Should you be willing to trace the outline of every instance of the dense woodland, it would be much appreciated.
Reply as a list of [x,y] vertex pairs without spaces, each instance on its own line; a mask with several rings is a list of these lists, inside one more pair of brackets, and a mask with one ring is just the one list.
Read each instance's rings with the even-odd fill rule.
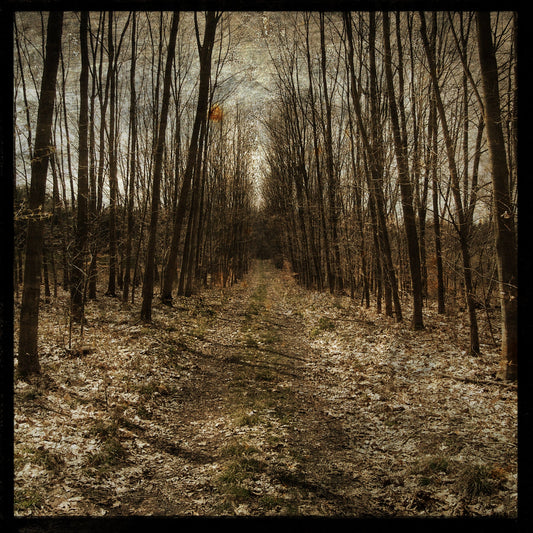
[[[440,314],[450,305],[468,309],[471,355],[480,354],[477,314],[502,309],[502,376],[516,378],[517,267],[516,256],[516,20],[511,13],[295,13],[264,18],[262,33],[273,68],[271,99],[258,121],[263,133],[254,132],[253,108],[225,101],[238,87],[237,71],[232,63],[243,29],[230,13],[94,13],[19,13],[15,18],[15,141],[16,163],[14,290],[22,301],[18,371],[23,375],[39,370],[37,336],[40,285],[45,299],[56,297],[59,285],[71,292],[71,321],[82,323],[84,303],[103,294],[128,300],[142,299],[141,319],[150,321],[153,297],[171,305],[173,294],[186,295],[212,285],[228,286],[243,276],[253,256],[273,258],[279,267],[286,259],[302,284],[311,289],[348,294],[366,307],[373,305],[397,321],[408,320],[415,329],[424,328],[423,307],[436,300]],[[253,160],[262,139],[261,180]]]
[[[467,328],[457,358],[484,358],[484,346],[498,347],[498,379],[512,384],[517,377],[517,16],[510,12],[139,12],[18,12],[14,16],[14,252],[15,352],[17,377],[27,380],[41,373],[42,305],[62,306],[64,347],[70,355],[84,356],[90,304],[130,310],[142,324],[151,325],[155,308],[171,315],[187,300],[240,286],[257,263],[268,261],[310,294],[349,299],[355,309],[371,311],[414,335],[424,335],[429,316],[460,317]],[[267,84],[256,87],[246,60],[253,57]]]

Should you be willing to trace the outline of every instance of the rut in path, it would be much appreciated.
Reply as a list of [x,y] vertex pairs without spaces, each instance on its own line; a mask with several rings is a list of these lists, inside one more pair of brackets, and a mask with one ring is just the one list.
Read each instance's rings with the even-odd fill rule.
[[361,483],[356,480],[361,453],[353,447],[357,437],[350,429],[352,422],[333,415],[327,403],[316,392],[327,385],[321,355],[311,347],[303,317],[295,308],[295,294],[299,292],[288,275],[276,270],[268,262],[259,262],[244,282],[232,288],[230,296],[216,312],[203,336],[203,349],[197,352],[197,366],[189,382],[162,407],[161,419],[172,421],[161,436],[155,431],[143,437],[167,456],[163,465],[148,466],[143,473],[151,480],[129,503],[140,512],[157,508],[167,514],[284,514],[363,515],[380,513],[379,509],[371,509]]

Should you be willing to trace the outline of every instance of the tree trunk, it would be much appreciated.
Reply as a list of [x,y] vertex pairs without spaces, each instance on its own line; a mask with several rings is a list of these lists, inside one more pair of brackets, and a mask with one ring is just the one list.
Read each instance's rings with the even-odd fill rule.
[[131,276],[132,250],[132,246],[134,223],[134,215],[133,211],[134,205],[134,195],[136,180],[136,166],[137,128],[136,95],[135,79],[136,75],[136,13],[132,12],[132,56],[130,72],[130,123],[131,129],[130,152],[129,185],[127,216],[127,231],[124,267],[123,291],[122,296],[123,301],[127,302],[128,298]]
[[509,177],[501,119],[500,99],[498,83],[498,70],[492,38],[489,12],[477,12],[478,36],[478,47],[482,79],[485,119],[492,175],[495,235],[502,316],[501,377],[510,380],[517,380],[517,262],[516,239],[514,228],[514,208],[512,204],[509,185]]
[[195,167],[197,161],[198,143],[201,123],[206,120],[209,94],[209,85],[211,69],[211,60],[217,24],[220,16],[213,12],[207,12],[204,33],[203,44],[198,43],[200,59],[200,74],[197,107],[189,148],[182,186],[174,220],[171,245],[164,273],[161,295],[162,303],[171,304],[173,287],[176,274],[178,254],[182,225],[185,216],[188,198]]
[[118,186],[117,177],[117,161],[115,131],[117,122],[116,103],[116,81],[115,56],[113,38],[113,12],[109,10],[108,60],[109,61],[108,76],[110,79],[110,104],[109,137],[109,178],[110,194],[109,217],[109,262],[108,283],[106,296],[116,297],[117,242],[116,233],[116,213]]
[[141,311],[141,319],[147,322],[151,320],[155,262],[156,244],[160,197],[160,186],[162,171],[163,156],[170,95],[170,85],[172,69],[172,65],[174,60],[176,39],[179,19],[179,12],[174,12],[172,18],[168,49],[164,75],[163,88],[163,92],[156,148],[152,184],[152,203],[148,247],[142,293],[143,297]]
[[78,203],[77,214],[77,221],[73,251],[71,282],[71,319],[78,322],[83,320],[83,310],[85,279],[87,274],[85,270],[87,235],[88,236],[87,214],[88,206],[88,82],[89,61],[87,40],[88,24],[88,11],[82,11],[80,15],[80,48],[81,58],[80,91],[79,134],[78,192],[77,199]]
[[[400,185],[401,198],[404,217],[404,226],[407,242],[412,287],[413,305],[413,312],[412,327],[416,330],[424,329],[422,312],[423,300],[420,261],[420,252],[413,201],[413,193],[409,173],[406,141],[401,134],[395,94],[391,63],[390,33],[388,12],[383,12],[383,18],[384,58],[390,113],[398,171],[398,177]],[[403,70],[403,65],[399,64],[399,69]]]
[[320,31],[321,69],[325,108],[326,110],[325,135],[326,166],[328,182],[329,228],[331,232],[331,243],[333,247],[333,254],[334,260],[333,271],[334,275],[333,286],[329,288],[333,292],[343,291],[343,280],[341,272],[340,253],[338,229],[337,188],[337,179],[334,167],[333,155],[332,132],[332,114],[330,97],[328,93],[326,51],[324,29],[324,12],[319,13]]
[[43,221],[39,214],[44,206],[49,155],[53,149],[50,145],[53,113],[56,93],[56,80],[59,61],[63,20],[63,11],[51,11],[48,18],[46,49],[38,110],[34,152],[31,167],[31,179],[29,205],[32,216],[28,222],[23,289],[20,320],[18,355],[18,374],[23,377],[40,372],[38,352],[38,334],[40,279],[43,243]]
[[446,149],[451,181],[452,192],[456,208],[458,223],[457,225],[461,250],[465,296],[469,315],[470,335],[470,355],[478,355],[480,351],[478,327],[475,309],[472,286],[471,258],[468,243],[469,230],[468,221],[463,208],[459,180],[455,158],[455,150],[449,130],[445,111],[440,92],[436,71],[434,50],[431,49],[427,36],[426,25],[424,13],[420,11],[421,32],[424,48],[428,62],[437,109],[440,118]]
[[[395,318],[397,322],[402,322],[402,313],[399,298],[396,274],[393,266],[390,245],[390,241],[386,224],[385,203],[382,187],[382,153],[380,132],[377,122],[377,102],[375,77],[374,44],[372,39],[370,43],[370,78],[371,130],[372,144],[363,120],[361,106],[355,76],[353,38],[351,16],[348,12],[344,17],[348,43],[348,64],[350,79],[350,88],[359,131],[368,162],[370,172],[366,172],[370,193],[373,197],[379,234],[382,260],[384,268],[386,304],[391,296],[394,303]],[[393,312],[386,306],[386,313],[390,316]],[[371,12],[369,17],[374,18],[375,14]]]

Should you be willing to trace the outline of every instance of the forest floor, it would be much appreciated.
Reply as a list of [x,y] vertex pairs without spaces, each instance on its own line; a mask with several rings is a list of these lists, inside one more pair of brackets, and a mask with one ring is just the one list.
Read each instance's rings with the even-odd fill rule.
[[[40,333],[42,376],[29,382],[15,381],[15,516],[120,516],[143,515],[178,516],[274,515],[363,517],[462,516],[516,517],[517,493],[517,387],[497,380],[498,348],[484,343],[482,357],[466,356],[468,327],[465,315],[440,316],[431,308],[426,311],[426,330],[416,332],[345,297],[307,291],[297,285],[288,270],[276,270],[267,262],[257,262],[245,279],[230,289],[211,289],[189,298],[176,298],[172,309],[155,301],[151,325],[139,321],[139,307],[103,296],[87,305],[87,323],[82,344],[78,344],[79,325],[73,330],[74,347],[69,351],[65,313],[66,295],[42,307]],[[489,335],[480,315],[483,337]]]

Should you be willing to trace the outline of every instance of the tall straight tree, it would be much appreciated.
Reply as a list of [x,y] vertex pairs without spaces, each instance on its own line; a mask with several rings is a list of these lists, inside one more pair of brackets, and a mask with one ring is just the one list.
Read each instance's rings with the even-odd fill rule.
[[423,12],[419,13],[421,25],[420,29],[424,48],[428,63],[433,92],[444,138],[451,181],[451,189],[455,204],[458,222],[457,226],[461,250],[465,296],[469,315],[470,337],[470,355],[477,355],[480,351],[478,328],[473,290],[470,250],[468,245],[469,229],[468,222],[463,205],[460,189],[459,177],[455,157],[455,149],[444,106],[438,81],[435,60],[435,51],[429,42],[427,33],[425,16]]
[[310,37],[310,17],[306,14],[304,17],[306,36],[306,51],[307,67],[309,82],[309,91],[311,111],[311,121],[313,137],[313,151],[315,155],[315,163],[316,179],[318,190],[318,200],[320,219],[320,225],[319,234],[321,228],[324,241],[324,251],[327,281],[330,291],[333,292],[334,282],[334,276],[330,254],[330,249],[327,226],[325,200],[323,180],[319,158],[319,149],[318,126],[317,114],[314,91],[313,73],[311,60]]
[[117,161],[115,131],[117,122],[116,113],[116,64],[114,48],[113,25],[113,12],[109,10],[108,59],[109,63],[108,70],[108,78],[110,78],[110,106],[109,139],[109,173],[110,195],[109,218],[109,269],[108,284],[106,295],[114,297],[116,293],[117,244],[116,235],[116,225],[117,181]]
[[500,291],[502,318],[501,377],[514,381],[517,377],[517,260],[516,238],[514,227],[514,210],[510,193],[509,176],[501,117],[500,98],[498,82],[498,69],[492,37],[489,12],[481,12],[476,13],[478,30],[478,48],[481,71],[485,119],[491,167],[493,190],[494,226],[496,243],[497,263]]
[[[405,231],[407,240],[410,270],[412,284],[413,310],[412,326],[415,330],[424,329],[422,311],[423,300],[421,271],[420,264],[420,250],[413,204],[413,193],[409,173],[407,146],[406,139],[401,133],[395,93],[391,62],[390,29],[389,17],[388,12],[383,12],[383,32],[385,72],[390,114],[398,172]],[[398,68],[402,70],[404,66],[400,64]]]
[[[370,103],[371,107],[370,136],[364,121],[360,100],[360,89],[357,85],[354,62],[354,46],[351,13],[345,13],[343,17],[347,36],[347,58],[350,81],[350,90],[357,123],[358,132],[361,138],[363,147],[367,157],[369,172],[366,173],[371,199],[374,204],[379,235],[380,252],[382,256],[386,283],[389,288],[394,304],[395,317],[398,322],[402,322],[402,314],[398,291],[398,285],[393,264],[389,237],[386,223],[385,202],[382,186],[382,143],[381,134],[377,122],[377,98],[375,65],[372,60],[374,56],[374,30],[369,38],[370,44],[371,72]],[[370,12],[370,27],[374,29],[375,13]],[[390,305],[386,300],[386,308]],[[393,313],[386,309],[387,314]]]
[[341,272],[339,238],[338,234],[337,183],[338,180],[335,174],[333,155],[332,124],[332,107],[330,97],[328,93],[327,74],[327,69],[324,20],[324,13],[320,11],[319,18],[321,61],[322,86],[324,103],[326,114],[324,137],[326,153],[326,167],[328,182],[329,224],[332,238],[332,242],[334,253],[334,284],[330,288],[331,292],[342,291],[343,287],[343,282]]
[[222,14],[209,11],[206,16],[203,42],[200,42],[197,26],[197,43],[200,61],[199,87],[196,114],[191,136],[182,186],[174,219],[173,231],[168,259],[165,268],[161,296],[162,303],[171,304],[173,286],[176,275],[178,254],[182,225],[185,215],[193,176],[195,172],[199,147],[200,126],[207,118],[212,53],[217,25]]
[[129,186],[127,216],[127,230],[124,271],[123,288],[122,298],[124,302],[128,300],[131,276],[132,252],[132,244],[134,224],[134,193],[136,180],[137,144],[137,136],[136,79],[136,13],[132,12],[132,55],[130,71],[130,124],[131,130],[130,151]]
[[88,197],[89,193],[88,182],[88,88],[89,63],[88,44],[87,38],[89,13],[83,10],[80,15],[80,51],[81,59],[80,88],[79,135],[79,141],[77,213],[77,221],[75,235],[71,277],[71,304],[72,320],[81,321],[83,317],[84,291],[86,275],[85,271],[86,249],[88,230],[87,222],[88,214]]
[[[94,72],[93,76],[96,77],[98,88],[100,122],[98,144],[98,162],[97,166],[98,170],[94,170],[92,175],[91,188],[90,214],[92,229],[96,230],[99,215],[102,209],[103,197],[104,164],[105,152],[105,133],[107,130],[106,119],[109,97],[109,87],[110,83],[109,68],[105,84],[103,82],[104,47],[103,42],[105,34],[105,14],[101,13],[97,37],[99,37],[101,32],[101,40],[99,52],[98,69],[96,69],[96,61],[94,64]],[[98,265],[97,266],[98,247],[97,231],[93,231],[90,247],[90,251],[91,259],[89,269],[88,299],[96,299],[97,287]],[[92,115],[91,126],[94,126],[94,117]]]
[[173,12],[164,74],[162,103],[155,149],[152,185],[152,200],[150,226],[142,293],[141,320],[146,321],[151,321],[156,248],[157,228],[159,215],[160,193],[160,187],[163,163],[163,159],[170,94],[172,67],[174,61],[176,40],[179,20],[179,12]]
[[28,221],[23,289],[20,320],[18,355],[18,373],[22,378],[40,372],[38,352],[38,330],[41,268],[42,262],[43,236],[44,225],[41,215],[45,200],[46,182],[49,158],[52,152],[51,141],[52,120],[56,94],[56,82],[61,44],[63,20],[63,11],[51,11],[48,18],[45,56],[38,109],[34,151],[31,163],[31,179],[29,205],[31,216]]

